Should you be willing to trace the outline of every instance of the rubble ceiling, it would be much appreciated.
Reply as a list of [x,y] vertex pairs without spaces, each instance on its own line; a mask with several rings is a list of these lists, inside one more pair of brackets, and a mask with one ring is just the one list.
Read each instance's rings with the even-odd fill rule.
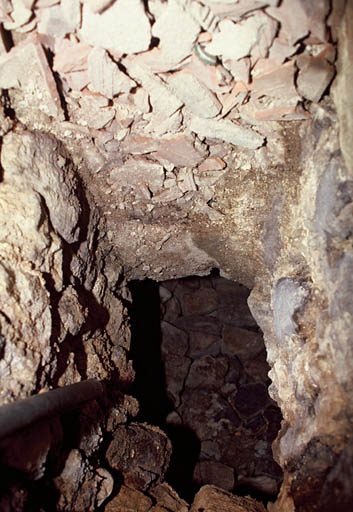
[[[0,87],[8,92],[9,105],[15,113],[17,128],[50,132],[64,144],[102,215],[107,245],[112,245],[129,278],[151,277],[158,280],[196,274],[207,274],[212,267],[220,267],[225,276],[253,287],[255,276],[263,272],[261,235],[265,220],[278,196],[294,199],[301,165],[296,158],[305,129],[334,75],[335,50],[326,21],[330,8],[328,0],[317,2],[314,9],[304,0],[235,1],[143,0],[1,0]],[[10,129],[12,122],[5,116],[2,123],[3,135]]]

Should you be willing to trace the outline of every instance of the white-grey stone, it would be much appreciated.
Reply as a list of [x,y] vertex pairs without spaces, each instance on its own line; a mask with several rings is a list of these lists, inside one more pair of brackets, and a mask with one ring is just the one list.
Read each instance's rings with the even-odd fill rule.
[[214,139],[218,139],[239,146],[255,149],[264,144],[264,137],[252,130],[235,124],[228,120],[224,120],[206,119],[195,116],[192,116],[189,120],[188,125],[189,129],[202,137],[206,137]]
[[150,24],[145,12],[142,0],[119,0],[100,14],[93,13],[87,4],[83,6],[82,15],[82,27],[79,32],[80,38],[89,44],[109,50],[128,54],[141,52],[147,50],[149,46],[151,38],[151,31]]
[[177,97],[179,98],[192,113],[198,116],[207,118],[214,117],[221,111],[222,105],[214,94],[201,82],[193,75],[191,73],[181,71],[173,74],[168,79],[168,83]]

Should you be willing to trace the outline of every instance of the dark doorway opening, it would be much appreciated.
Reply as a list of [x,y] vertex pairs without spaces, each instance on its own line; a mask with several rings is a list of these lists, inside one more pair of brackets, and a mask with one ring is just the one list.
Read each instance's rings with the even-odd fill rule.
[[139,420],[159,426],[166,432],[173,445],[173,455],[165,480],[188,502],[203,484],[213,484],[240,495],[249,494],[265,503],[275,500],[282,480],[282,471],[273,459],[271,445],[277,435],[282,417],[279,409],[268,395],[267,388],[270,382],[267,375],[269,368],[266,361],[266,352],[261,333],[247,306],[248,289],[239,284],[223,279],[216,270],[206,277],[196,276],[159,283],[150,280],[130,282],[132,303],[131,314],[132,342],[131,355],[136,373],[136,378],[131,392],[140,402]]

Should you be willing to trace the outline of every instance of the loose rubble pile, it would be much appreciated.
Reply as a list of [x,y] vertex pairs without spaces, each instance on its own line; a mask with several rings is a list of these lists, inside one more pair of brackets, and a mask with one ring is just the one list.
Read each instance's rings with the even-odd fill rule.
[[277,495],[282,472],[273,459],[271,445],[280,427],[281,413],[267,393],[269,367],[266,361],[266,352],[261,334],[247,306],[248,290],[242,286],[215,276],[164,282],[160,287],[162,302],[162,353],[164,362],[167,393],[175,408],[166,419],[167,424],[182,425],[195,433],[200,443],[200,451],[193,478],[196,485],[213,484],[230,491],[246,486],[273,497]]
[[222,177],[230,163],[226,156],[235,148],[260,149],[256,158],[261,165],[267,158],[271,128],[266,127],[266,121],[304,120],[309,118],[310,102],[318,102],[334,76],[335,47],[329,42],[325,21],[330,6],[327,0],[318,1],[314,8],[302,1],[259,0],[228,2],[213,0],[148,0],[95,0],[1,0],[0,20],[3,24],[0,54],[0,88],[9,90],[10,101],[18,120],[28,127],[52,131],[69,146],[74,146],[95,180],[104,185],[105,215],[114,215],[121,210],[153,218],[151,212],[169,204],[196,210],[215,219],[218,213],[209,204],[213,196],[213,185]]

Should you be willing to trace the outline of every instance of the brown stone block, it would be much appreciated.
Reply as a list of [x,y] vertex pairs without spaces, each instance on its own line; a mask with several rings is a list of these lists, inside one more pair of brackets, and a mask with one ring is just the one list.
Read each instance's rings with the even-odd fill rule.
[[265,512],[265,509],[263,505],[250,497],[244,497],[236,496],[224,490],[211,485],[205,485],[196,495],[194,501],[191,507],[191,512]]

